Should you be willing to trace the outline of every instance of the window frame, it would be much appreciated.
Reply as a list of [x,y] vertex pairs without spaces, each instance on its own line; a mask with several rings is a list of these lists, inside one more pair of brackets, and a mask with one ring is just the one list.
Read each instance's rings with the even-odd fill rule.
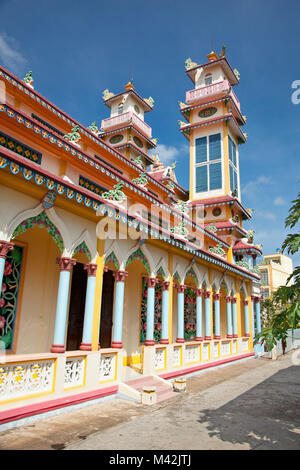
[[[205,136],[200,136],[194,140],[195,144],[194,159],[194,186],[196,194],[202,194],[208,192],[215,191],[219,191],[223,189],[224,184],[223,153],[224,153],[223,146],[223,140],[222,135],[223,137],[222,131],[218,132],[211,133]],[[210,166],[215,164],[220,164],[221,170],[221,183],[220,187],[215,189],[211,189],[211,181],[210,177],[211,175],[211,171]],[[214,160],[210,160],[210,138],[216,135],[220,135],[220,157]],[[197,148],[196,141],[202,139],[206,139],[206,160],[201,162],[197,162],[197,157],[196,150]],[[197,176],[198,170],[196,169],[202,167],[206,167],[206,180],[207,184],[206,186],[206,190],[199,191],[197,188]]]

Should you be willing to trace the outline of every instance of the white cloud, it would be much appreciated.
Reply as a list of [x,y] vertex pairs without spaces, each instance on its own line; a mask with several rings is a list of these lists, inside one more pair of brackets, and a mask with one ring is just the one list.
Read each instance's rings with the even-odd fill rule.
[[256,212],[255,210],[255,215],[257,215],[259,217],[266,219],[266,220],[275,221],[277,218],[276,214],[273,213],[273,212],[257,210]]
[[20,71],[27,62],[23,56],[18,50],[18,44],[15,39],[9,36],[4,33],[0,33],[0,59],[4,66],[10,70],[16,73],[20,72]]
[[181,155],[185,155],[188,151],[188,146],[183,146],[177,147],[173,146],[169,146],[162,144],[158,144],[156,149],[155,149],[151,152],[152,156],[154,154],[158,154],[160,161],[165,164],[168,164],[173,162],[181,157]]
[[262,189],[264,185],[272,183],[272,179],[269,177],[263,176],[259,176],[255,181],[251,181],[245,185],[242,189],[242,193],[245,195],[252,196],[257,194]]
[[285,200],[281,197],[279,196],[275,198],[274,201],[274,205],[277,206],[281,206],[285,205]]

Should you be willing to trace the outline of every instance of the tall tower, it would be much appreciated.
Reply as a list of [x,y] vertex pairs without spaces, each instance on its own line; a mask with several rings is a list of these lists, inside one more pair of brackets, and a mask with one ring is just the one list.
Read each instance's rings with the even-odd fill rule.
[[131,81],[124,87],[126,91],[116,94],[111,93],[107,88],[103,93],[104,104],[110,108],[111,112],[109,118],[102,120],[101,127],[101,138],[112,146],[129,159],[136,162],[145,169],[154,162],[153,158],[147,154],[149,150],[156,147],[156,139],[152,139],[152,129],[144,120],[144,114],[153,110],[154,100],[150,97],[147,99],[142,98],[135,90]]
[[246,231],[242,225],[242,221],[252,218],[252,210],[244,208],[241,202],[240,176],[239,165],[239,146],[246,142],[247,134],[243,133],[241,128],[246,122],[246,117],[241,114],[240,104],[232,88],[239,84],[239,71],[233,70],[225,56],[225,46],[219,56],[213,51],[207,56],[208,62],[199,65],[190,59],[186,59],[186,73],[193,83],[195,88],[186,92],[185,103],[179,102],[180,110],[187,122],[179,121],[182,134],[190,141],[190,175],[189,194],[190,204],[197,215],[204,219],[204,226],[214,232],[231,246],[231,260],[242,263],[245,256],[249,256],[255,259],[261,252],[260,248],[253,245],[253,231]]
[[240,201],[239,154],[239,145],[246,142],[246,136],[240,128],[245,124],[245,117],[241,114],[239,102],[232,88],[239,83],[239,74],[237,70],[233,70],[225,56],[225,47],[219,56],[213,51],[207,56],[208,62],[200,65],[193,63],[189,58],[186,62],[186,72],[194,85],[194,89],[186,92],[186,103],[180,103],[181,112],[188,122],[187,124],[180,121],[180,130],[190,143],[190,201],[198,201],[202,199],[234,194]]

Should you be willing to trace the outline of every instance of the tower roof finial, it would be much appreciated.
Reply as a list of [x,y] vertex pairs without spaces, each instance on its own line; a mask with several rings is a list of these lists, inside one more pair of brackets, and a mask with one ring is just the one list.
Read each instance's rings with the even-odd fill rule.
[[134,90],[133,82],[133,78],[130,78],[128,83],[125,85],[124,86],[124,87],[127,91],[132,90]]

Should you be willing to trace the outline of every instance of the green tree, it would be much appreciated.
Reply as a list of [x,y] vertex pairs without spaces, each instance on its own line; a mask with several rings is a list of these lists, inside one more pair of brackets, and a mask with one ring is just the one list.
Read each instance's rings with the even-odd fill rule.
[[[287,280],[286,285],[281,287],[274,293],[270,299],[266,299],[262,304],[262,310],[266,310],[268,321],[263,326],[262,331],[256,335],[254,343],[255,345],[258,341],[262,341],[266,344],[269,351],[275,346],[278,341],[282,341],[284,347],[289,329],[295,329],[300,328],[300,266],[297,266]],[[299,223],[300,215],[300,192],[297,197],[292,203],[289,213],[285,221],[285,227],[292,229]],[[288,234],[282,245],[282,249],[287,251],[287,253],[293,255],[299,251],[300,247],[300,232]],[[287,285],[293,277],[294,283],[290,286]]]

